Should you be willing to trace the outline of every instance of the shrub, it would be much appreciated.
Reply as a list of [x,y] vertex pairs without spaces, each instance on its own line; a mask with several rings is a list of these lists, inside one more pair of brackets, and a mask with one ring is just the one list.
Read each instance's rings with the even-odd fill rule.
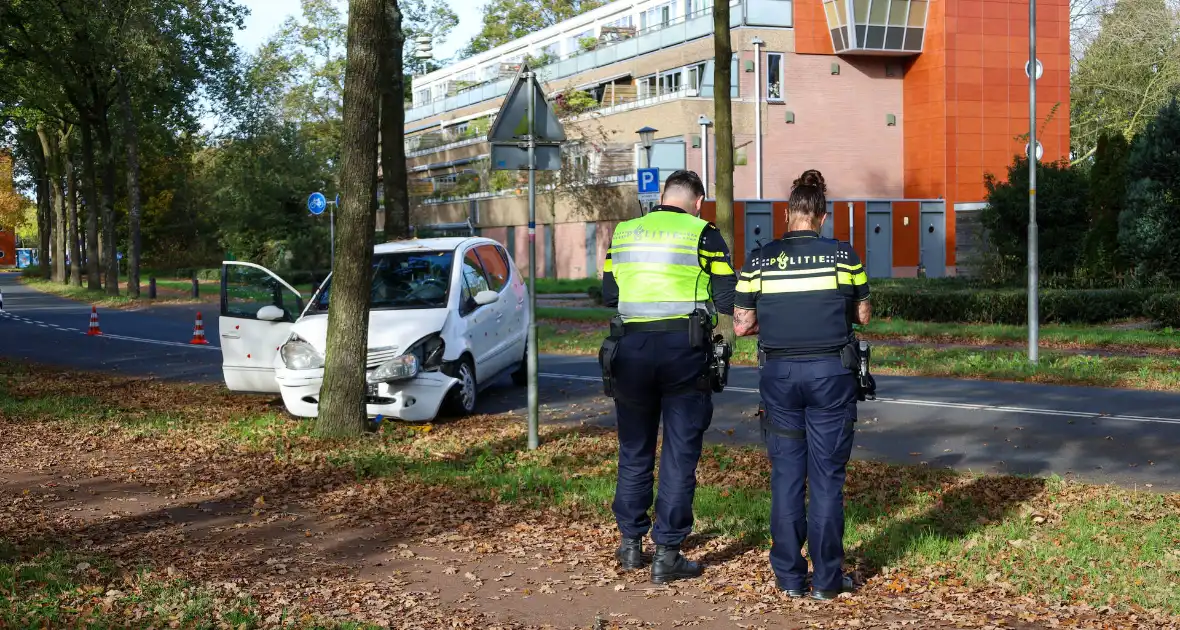
[[1148,298],[1144,308],[1147,316],[1164,326],[1174,328],[1180,328],[1180,293],[1156,293]]
[[[1070,168],[1067,162],[1039,163],[1037,170],[1037,202],[1039,258],[1041,272],[1047,274],[1071,274],[1078,262],[1078,250],[1085,237],[1088,224],[1088,182],[1084,173]],[[986,174],[987,206],[981,215],[981,222],[986,231],[988,245],[994,252],[988,263],[1001,269],[986,270],[986,274],[1002,280],[1016,280],[1025,273],[1028,241],[1029,175],[1028,159],[1018,155],[1008,168],[1007,181],[1001,182],[991,173]]]
[[1124,207],[1119,217],[1119,248],[1135,266],[1140,274],[1148,278],[1156,277],[1175,278],[1180,274],[1180,251],[1176,246],[1180,233],[1180,106],[1174,98],[1132,143],[1126,167],[1127,195]]
[[[1022,289],[933,290],[886,287],[872,291],[874,313],[881,317],[893,317],[916,321],[990,323],[1019,325],[1027,322],[1027,292]],[[1147,299],[1153,292],[1146,289],[1107,289],[1077,290],[1047,289],[1040,292],[1040,321],[1048,323],[1069,323],[1090,324],[1146,316],[1144,305]]]

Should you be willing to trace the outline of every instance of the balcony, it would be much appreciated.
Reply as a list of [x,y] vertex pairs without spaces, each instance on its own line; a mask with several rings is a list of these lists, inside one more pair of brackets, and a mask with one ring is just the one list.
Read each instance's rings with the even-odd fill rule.
[[912,56],[922,53],[927,14],[928,0],[824,0],[825,17],[831,33],[834,52],[840,54],[902,56]]
[[[601,41],[593,49],[535,68],[543,82],[558,80],[709,36],[713,33],[712,9],[706,9],[639,32],[633,37]],[[449,96],[407,110],[405,119],[408,123],[505,96],[512,82],[512,77],[504,77],[473,86]],[[789,27],[793,25],[793,0],[735,0],[731,5],[730,27],[753,26]],[[875,0],[882,3],[889,0]],[[892,0],[898,2],[910,0]]]

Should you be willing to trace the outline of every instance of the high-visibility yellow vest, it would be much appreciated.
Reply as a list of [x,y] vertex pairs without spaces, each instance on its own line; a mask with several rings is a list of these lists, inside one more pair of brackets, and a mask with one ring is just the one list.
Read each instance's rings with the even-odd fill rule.
[[688,213],[657,210],[639,218],[620,223],[614,232],[610,249],[610,269],[619,288],[618,311],[625,321],[649,321],[685,317],[698,308],[712,309],[708,275],[699,252],[701,235],[709,223]]

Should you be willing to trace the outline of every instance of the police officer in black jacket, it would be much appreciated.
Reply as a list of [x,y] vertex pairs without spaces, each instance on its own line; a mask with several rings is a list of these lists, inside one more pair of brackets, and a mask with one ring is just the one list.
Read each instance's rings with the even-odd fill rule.
[[[850,579],[843,575],[843,485],[852,449],[858,394],[853,324],[867,324],[871,315],[867,277],[859,257],[849,244],[819,236],[826,217],[826,186],[820,172],[810,169],[794,182],[789,202],[787,234],[755,251],[743,267],[736,289],[734,326],[737,336],[757,334],[765,358],[759,385],[766,410],[762,425],[772,467],[771,562],[779,589],[794,597],[804,597],[808,566],[801,549],[806,541],[814,567],[811,596],[816,599],[831,599],[853,587]],[[804,481],[810,488],[810,505],[805,508]]]

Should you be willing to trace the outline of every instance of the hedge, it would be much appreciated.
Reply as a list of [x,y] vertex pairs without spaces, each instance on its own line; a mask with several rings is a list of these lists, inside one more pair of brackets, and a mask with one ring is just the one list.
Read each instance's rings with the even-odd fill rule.
[[[914,321],[991,323],[1019,325],[1027,322],[1027,292],[1022,289],[937,290],[884,287],[872,290],[873,314],[879,317],[894,317]],[[1129,318],[1156,317],[1147,307],[1148,300],[1161,294],[1156,289],[1105,289],[1083,290],[1048,289],[1040,292],[1040,321],[1048,323],[1094,324]],[[1161,305],[1161,313],[1168,309]]]
[[1163,326],[1174,328],[1180,328],[1180,293],[1157,293],[1149,298],[1145,305],[1146,315]]

